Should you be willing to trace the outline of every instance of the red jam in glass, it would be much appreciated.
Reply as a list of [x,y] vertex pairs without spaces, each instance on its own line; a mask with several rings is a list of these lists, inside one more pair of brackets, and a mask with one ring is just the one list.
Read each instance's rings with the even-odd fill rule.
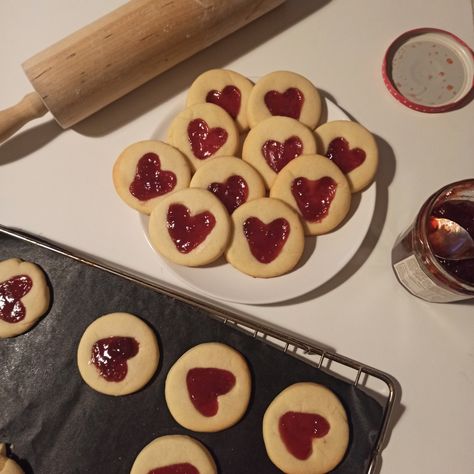
[[236,380],[232,372],[226,370],[215,368],[193,368],[188,371],[186,378],[187,387],[190,398],[195,408],[203,415],[207,417],[211,417],[217,414],[218,410],[218,396],[226,394],[234,387]]
[[327,435],[330,429],[330,425],[326,419],[318,414],[314,414],[290,411],[281,416],[279,422],[279,430],[281,438],[287,449],[294,457],[301,460],[305,460],[309,458],[312,452],[312,440],[315,438],[321,438]]
[[299,119],[304,102],[304,95],[298,88],[289,88],[283,93],[273,90],[267,92],[264,97],[264,101],[271,114],[275,116],[285,116],[296,119]]
[[267,264],[276,259],[281,252],[287,240],[290,233],[290,224],[285,218],[279,218],[274,220],[268,224],[266,224],[256,217],[248,217],[243,225],[244,234],[249,244],[250,250],[253,256],[261,263]]
[[141,201],[146,201],[165,194],[173,190],[176,185],[176,176],[173,172],[162,170],[159,156],[154,153],[150,152],[141,157],[137,164],[135,175],[133,180],[129,187],[129,191],[133,196]]
[[347,174],[359,166],[365,161],[366,155],[365,151],[359,148],[354,148],[350,149],[348,141],[342,137],[337,137],[330,142],[326,156],[330,159],[340,168],[343,173]]
[[187,463],[180,463],[166,466],[150,470],[147,474],[200,474],[198,469],[192,464],[185,462]]
[[223,183],[218,183],[216,182],[212,183],[208,186],[208,190],[215,194],[225,206],[230,214],[238,207],[247,201],[249,192],[247,182],[240,176],[236,175],[232,175]]
[[222,91],[213,90],[209,91],[206,97],[206,102],[215,104],[219,106],[232,116],[235,120],[240,110],[241,102],[241,92],[237,87],[230,85],[223,87]]
[[91,361],[96,367],[102,377],[109,382],[120,382],[126,377],[128,369],[127,360],[133,357],[138,353],[139,347],[139,343],[132,337],[114,336],[102,339],[95,342],[92,348],[92,354]]
[[295,136],[292,136],[283,143],[275,140],[267,140],[262,147],[262,153],[269,167],[277,173],[289,162],[303,153],[303,144],[299,137]]
[[190,252],[203,242],[210,233],[216,224],[216,220],[212,212],[204,211],[192,217],[188,208],[181,204],[170,204],[167,215],[167,226],[169,234],[179,252],[186,254]]
[[0,319],[8,323],[16,323],[24,319],[26,315],[26,310],[21,300],[31,289],[33,284],[31,278],[26,275],[18,275],[0,283]]
[[209,128],[207,122],[202,119],[194,119],[189,123],[187,131],[189,140],[194,156],[199,159],[203,160],[208,158],[214,154],[226,143],[228,135],[227,131],[221,127]]
[[[431,213],[433,217],[447,218],[457,223],[467,230],[474,240],[474,202],[465,200],[450,200],[444,202],[433,209]],[[454,261],[436,257],[438,261],[445,269],[449,273],[459,279],[471,285],[474,285],[474,258],[463,260]],[[428,240],[430,238],[428,229]]]
[[304,219],[310,222],[321,222],[327,216],[331,203],[336,195],[337,183],[331,178],[326,176],[316,180],[312,180],[302,177],[298,177],[292,182],[291,189],[292,194]]

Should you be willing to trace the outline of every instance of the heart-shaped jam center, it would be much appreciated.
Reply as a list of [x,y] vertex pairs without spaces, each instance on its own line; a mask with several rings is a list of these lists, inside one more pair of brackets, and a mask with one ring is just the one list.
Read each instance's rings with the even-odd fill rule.
[[268,264],[278,257],[287,240],[290,233],[290,224],[285,218],[278,218],[267,224],[264,223],[256,217],[250,217],[245,220],[243,226],[244,234],[248,242],[251,253],[260,263]]
[[277,91],[273,90],[267,92],[264,97],[264,101],[271,114],[275,116],[287,116],[295,119],[299,119],[304,102],[304,95],[298,88],[288,88],[285,92],[281,93]]
[[262,153],[267,163],[271,169],[277,173],[289,162],[303,153],[303,144],[299,137],[293,135],[282,143],[275,140],[267,140],[262,147]]
[[222,91],[213,90],[209,91],[206,97],[206,102],[215,104],[219,106],[232,116],[235,120],[240,110],[241,102],[241,92],[237,87],[230,85],[223,87]]
[[293,180],[291,187],[291,192],[304,219],[310,222],[321,222],[327,216],[331,204],[336,194],[337,184],[332,178],[326,176],[316,180],[310,180],[303,177],[299,177]]
[[192,217],[190,211],[187,207],[181,204],[170,204],[167,215],[167,226],[169,234],[179,252],[187,254],[201,244],[211,232],[216,223],[216,219],[212,213],[208,211],[204,211]]
[[212,183],[208,186],[208,190],[215,194],[226,207],[230,214],[238,207],[247,201],[249,192],[247,182],[240,176],[236,175],[232,175],[223,183],[218,183],[216,182]]
[[194,156],[199,159],[203,160],[208,158],[218,151],[227,141],[228,134],[226,130],[220,127],[210,128],[205,120],[201,119],[194,119],[189,123],[187,131],[188,132],[188,136]]
[[176,185],[176,176],[173,172],[162,170],[159,156],[151,152],[142,156],[138,161],[134,178],[129,187],[129,191],[133,196],[141,201],[146,201],[165,194],[173,190]]
[[186,378],[187,387],[190,398],[195,408],[203,415],[207,417],[213,417],[218,411],[218,396],[228,393],[234,386],[236,382],[235,375],[231,372],[226,370],[215,368],[193,368],[188,371]]
[[347,174],[359,166],[365,161],[366,155],[365,151],[359,148],[350,149],[348,141],[342,137],[337,137],[330,142],[326,155],[330,159],[340,168],[343,173]]
[[26,310],[21,300],[31,289],[33,284],[31,278],[26,275],[18,275],[0,283],[0,319],[8,323],[16,323],[24,319],[26,315]]
[[139,347],[139,343],[132,337],[113,336],[96,341],[92,347],[91,361],[96,367],[100,375],[106,380],[110,382],[120,382],[126,377],[128,369],[127,360],[133,357],[138,353]]
[[180,463],[153,469],[148,472],[148,474],[200,474],[198,469],[192,464],[185,462],[187,463]]
[[281,438],[289,452],[298,459],[303,460],[308,459],[312,452],[312,442],[314,438],[321,438],[327,435],[330,429],[329,422],[323,417],[317,414],[290,411],[281,416],[279,420],[279,430]]

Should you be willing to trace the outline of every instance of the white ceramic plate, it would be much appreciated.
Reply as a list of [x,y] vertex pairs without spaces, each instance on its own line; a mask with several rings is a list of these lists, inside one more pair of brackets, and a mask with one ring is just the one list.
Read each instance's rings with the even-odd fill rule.
[[[375,206],[376,191],[375,182],[370,187],[361,193],[353,195],[351,210],[343,225],[330,234],[316,237],[306,237],[304,254],[298,265],[292,272],[278,277],[267,279],[254,278],[244,274],[235,269],[222,258],[207,267],[194,268],[176,265],[157,254],[157,258],[166,266],[192,290],[209,297],[231,302],[250,304],[266,304],[284,301],[305,294],[326,282],[343,268],[359,248],[368,230]],[[166,131],[173,117],[182,110],[184,100],[181,95],[172,100],[173,115],[158,128],[153,138],[165,139]],[[326,99],[328,121],[349,119],[345,113],[333,103]],[[140,215],[141,224],[147,237],[148,216]]]

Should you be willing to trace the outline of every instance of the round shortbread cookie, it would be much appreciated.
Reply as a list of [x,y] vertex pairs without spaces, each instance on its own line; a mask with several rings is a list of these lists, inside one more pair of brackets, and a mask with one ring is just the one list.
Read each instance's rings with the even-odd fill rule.
[[24,471],[20,467],[14,460],[7,457],[6,452],[6,448],[4,444],[0,442],[0,474],[24,474]]
[[137,317],[128,313],[111,313],[98,318],[87,327],[79,343],[77,354],[78,367],[83,380],[93,389],[104,394],[116,396],[129,394],[138,391],[148,383],[157,369],[160,355],[157,339],[152,329],[143,321]]
[[324,474],[335,468],[342,460],[346,452],[349,441],[349,428],[345,409],[334,393],[322,385],[307,382],[293,384],[281,392],[271,403],[266,410],[263,420],[263,436],[266,450],[269,457],[276,466],[287,474]]
[[174,118],[168,130],[167,139],[168,143],[178,148],[189,160],[194,171],[208,161],[220,156],[234,156],[239,148],[239,132],[233,119],[219,106],[209,103],[196,104],[185,109]]
[[248,98],[253,87],[253,83],[246,77],[234,71],[222,69],[213,69],[205,72],[198,76],[192,84],[188,92],[186,103],[187,107],[200,103],[212,103],[221,107],[235,120],[240,132],[247,130],[249,127],[246,113]]
[[212,457],[206,447],[197,440],[191,437],[183,435],[165,435],[157,438],[144,447],[135,460],[135,461],[129,474],[142,474],[159,473],[161,469],[169,468],[166,472],[202,474],[217,474],[217,469]]
[[152,245],[160,254],[175,263],[191,267],[204,265],[212,262],[222,255],[227,245],[230,234],[230,217],[224,205],[214,194],[207,190],[196,188],[187,188],[171,195],[159,203],[151,213],[149,221],[149,238]]
[[351,186],[352,192],[356,192],[361,190],[368,186],[373,180],[377,171],[378,161],[378,149],[374,136],[365,128],[356,122],[340,120],[325,123],[315,130],[316,137],[321,149],[320,153],[331,159],[341,170],[346,176]]
[[118,194],[126,204],[144,214],[149,214],[158,201],[170,193],[188,187],[191,177],[191,170],[189,162],[179,150],[161,141],[148,140],[135,143],[127,147],[118,157],[113,168],[113,183]]
[[253,167],[246,163],[242,159],[235,157],[221,157],[208,163],[198,169],[191,180],[190,187],[202,188],[208,190],[217,196],[225,206],[230,215],[238,207],[248,201],[265,196],[265,186],[261,176]]
[[223,430],[233,425],[239,421],[247,410],[251,391],[251,377],[247,363],[241,354],[229,346],[219,343],[203,343],[192,348],[182,355],[171,368],[167,376],[165,386],[165,397],[169,409],[176,422],[188,429],[199,432],[214,432]]
[[248,202],[240,207],[232,214],[233,228],[233,233],[229,247],[226,252],[226,259],[233,266],[242,272],[254,277],[268,278],[278,276],[287,273],[293,269],[301,258],[304,248],[304,231],[299,217],[287,204],[277,199],[265,197]]
[[287,71],[276,71],[266,75],[257,81],[250,94],[247,109],[248,120],[251,128],[255,127],[259,122],[271,116],[285,116],[293,118],[300,121],[311,129],[316,127],[320,119],[322,107],[320,95],[316,87],[306,78],[296,73]]
[[15,336],[24,333],[34,325],[39,318],[45,314],[49,307],[50,301],[50,293],[45,274],[40,267],[33,263],[14,258],[0,261],[0,339]]
[[243,145],[242,158],[256,169],[264,179],[266,187],[269,189],[272,185],[277,175],[285,165],[298,156],[308,154],[315,154],[317,150],[315,137],[312,131],[307,127],[297,120],[288,117],[277,116],[270,117],[258,123],[255,127],[251,129],[246,138]]
[[270,192],[271,197],[280,199],[290,205],[300,215],[306,235],[319,235],[329,232],[338,226],[349,212],[351,201],[351,192],[349,184],[344,175],[338,167],[324,156],[318,155],[307,155],[298,157],[288,164],[279,174],[275,180]]

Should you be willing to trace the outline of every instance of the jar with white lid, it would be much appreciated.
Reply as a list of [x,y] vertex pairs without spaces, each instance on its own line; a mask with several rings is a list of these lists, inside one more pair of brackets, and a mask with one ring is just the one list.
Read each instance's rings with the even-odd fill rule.
[[392,264],[396,275],[398,279],[406,289],[416,296],[430,302],[450,302],[474,298],[474,258],[460,261],[452,261],[435,256],[429,237],[432,233],[432,217],[444,217],[452,220],[463,226],[474,237],[474,179],[467,179],[447,185],[428,198],[422,206],[410,228],[398,237],[392,251]]

